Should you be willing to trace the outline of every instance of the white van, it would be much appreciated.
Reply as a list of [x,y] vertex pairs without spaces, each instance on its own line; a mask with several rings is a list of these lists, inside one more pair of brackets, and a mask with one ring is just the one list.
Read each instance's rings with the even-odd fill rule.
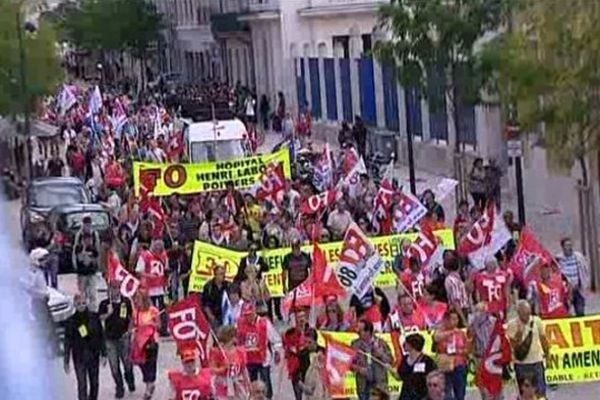
[[182,119],[183,125],[183,132],[189,158],[191,163],[200,163],[210,161],[221,161],[245,157],[250,155],[250,147],[248,141],[248,135],[244,123],[237,119],[221,120],[198,122],[186,119]]

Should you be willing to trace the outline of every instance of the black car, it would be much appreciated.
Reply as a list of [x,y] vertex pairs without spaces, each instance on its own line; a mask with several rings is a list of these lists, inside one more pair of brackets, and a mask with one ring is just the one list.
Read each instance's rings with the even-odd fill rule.
[[56,206],[65,205],[87,203],[91,202],[91,196],[80,179],[71,177],[50,177],[34,179],[27,185],[22,200],[20,219],[23,241],[28,250],[38,246],[46,246],[50,241],[51,237],[51,233],[48,229],[47,221],[50,210]]
[[48,220],[49,229],[55,234],[55,242],[51,252],[58,257],[58,261],[59,273],[73,272],[72,257],[72,253],[76,234],[81,229],[83,218],[89,216],[92,222],[92,229],[98,233],[100,240],[110,236],[112,228],[112,218],[108,210],[101,205],[97,204],[74,204],[55,207],[51,211]]

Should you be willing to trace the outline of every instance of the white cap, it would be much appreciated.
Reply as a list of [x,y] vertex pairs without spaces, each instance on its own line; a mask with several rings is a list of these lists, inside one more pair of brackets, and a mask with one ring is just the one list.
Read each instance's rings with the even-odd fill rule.
[[43,258],[49,256],[49,251],[44,248],[39,247],[32,250],[29,255],[30,261],[33,266],[39,267]]

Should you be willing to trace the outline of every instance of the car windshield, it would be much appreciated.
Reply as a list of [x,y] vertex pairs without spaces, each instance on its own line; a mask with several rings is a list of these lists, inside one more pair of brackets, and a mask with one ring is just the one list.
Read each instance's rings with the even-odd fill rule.
[[65,205],[81,203],[86,203],[87,199],[84,191],[82,187],[73,185],[69,186],[63,185],[59,186],[47,185],[42,185],[38,187],[35,187],[32,193],[32,205],[40,207],[47,207],[49,208],[61,205]]
[[104,230],[108,228],[110,224],[110,221],[108,213],[102,212],[78,212],[67,214],[65,218],[66,224],[67,229],[72,230],[79,229],[82,225],[82,221],[85,216],[90,216],[92,221],[92,228],[99,230]]
[[220,161],[229,160],[237,158],[241,158],[245,156],[242,140],[228,140],[226,141],[220,141],[194,142],[191,146],[191,161],[195,163],[210,161]]

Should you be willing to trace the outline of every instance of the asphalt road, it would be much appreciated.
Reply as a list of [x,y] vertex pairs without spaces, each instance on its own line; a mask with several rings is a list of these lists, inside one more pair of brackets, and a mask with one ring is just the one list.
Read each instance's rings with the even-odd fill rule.
[[[175,354],[175,343],[170,340],[160,340],[158,375],[154,399],[167,400],[170,392],[166,374],[166,370],[179,368],[180,363]],[[563,385],[549,393],[548,399],[593,400],[591,399],[600,399],[600,382],[589,384],[579,384]],[[72,368],[70,374],[65,374],[62,367],[62,361],[57,360],[52,363],[51,370],[51,379],[57,383],[60,393],[56,395],[56,399],[65,400],[73,400],[77,399],[76,381]],[[19,214],[20,201],[13,201],[4,204],[3,209],[8,226],[8,233],[13,240],[14,245],[17,246],[20,239]],[[274,398],[280,400],[290,400],[294,399],[291,385],[286,376],[282,374],[282,367],[273,367],[272,380],[275,394]],[[109,400],[114,398],[115,389],[108,365],[101,366],[100,379],[100,400]],[[70,275],[60,276],[59,286],[63,290],[72,293],[76,290],[75,276]],[[136,368],[135,373],[138,390],[134,393],[125,395],[125,399],[142,399],[143,387],[140,370]],[[600,312],[600,302],[596,296],[589,303],[590,312]],[[479,399],[479,395],[474,391],[470,391],[466,398],[470,400]],[[506,398],[511,399],[515,398],[514,388],[508,388]],[[266,146],[275,140],[268,138]],[[15,268],[22,268],[22,265],[15,265]]]

